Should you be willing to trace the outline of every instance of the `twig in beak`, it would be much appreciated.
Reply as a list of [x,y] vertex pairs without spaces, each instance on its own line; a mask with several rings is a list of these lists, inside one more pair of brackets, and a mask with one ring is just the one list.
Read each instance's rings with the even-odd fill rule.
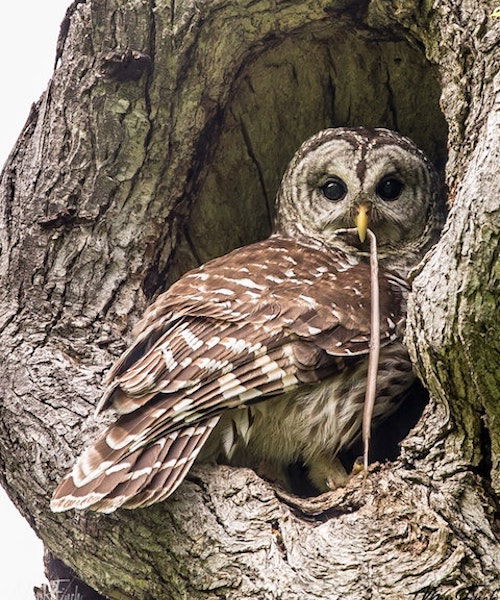
[[[362,425],[362,437],[364,449],[363,456],[363,467],[366,477],[369,461],[369,446],[371,434],[371,425],[376,397],[376,389],[378,368],[380,349],[380,312],[378,271],[377,242],[375,234],[367,227],[366,232],[368,236],[370,244],[370,284],[371,300],[369,357],[368,362],[367,383],[364,403]],[[340,229],[335,232],[338,234],[348,233],[359,234],[358,228]]]
[[371,312],[370,350],[369,355],[367,379],[367,385],[365,395],[362,426],[362,436],[364,448],[363,459],[363,465],[366,474],[368,467],[369,449],[369,445],[371,433],[371,425],[376,397],[377,372],[378,368],[380,349],[380,315],[378,271],[377,242],[375,234],[369,229],[367,229],[370,245]]

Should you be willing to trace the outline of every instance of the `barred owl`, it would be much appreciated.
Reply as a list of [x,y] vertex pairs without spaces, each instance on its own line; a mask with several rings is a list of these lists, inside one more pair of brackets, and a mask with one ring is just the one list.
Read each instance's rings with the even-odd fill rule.
[[322,131],[304,143],[289,165],[278,192],[276,230],[268,239],[236,250],[186,274],[148,308],[135,329],[135,340],[110,371],[99,411],[112,406],[120,416],[93,445],[87,448],[56,489],[51,505],[53,511],[89,508],[102,512],[147,506],[165,499],[177,488],[202,449],[206,459],[223,453],[229,459],[244,450],[256,460],[282,466],[301,460],[314,484],[321,492],[343,484],[346,476],[336,455],[359,435],[365,388],[370,336],[370,276],[367,244],[355,235],[338,235],[338,229],[352,228],[358,214],[365,213],[378,240],[380,269],[380,356],[374,417],[379,419],[391,413],[415,377],[402,341],[408,273],[434,241],[440,226],[436,175],[428,160],[411,141],[387,129],[337,128]]

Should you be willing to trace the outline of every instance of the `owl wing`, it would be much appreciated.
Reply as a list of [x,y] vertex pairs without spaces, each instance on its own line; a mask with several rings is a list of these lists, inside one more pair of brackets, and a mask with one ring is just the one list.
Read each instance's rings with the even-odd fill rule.
[[[187,274],[156,300],[135,329],[136,339],[106,377],[108,386],[99,406],[100,410],[113,405],[121,415],[96,442],[84,452],[56,490],[51,505],[54,511],[88,507],[108,513],[120,506],[131,508],[148,505],[166,498],[180,484],[224,410],[259,401],[335,374],[349,361],[368,352],[370,333],[370,278],[368,264],[346,257],[343,253],[273,235],[269,240],[237,250]],[[380,278],[381,298],[381,343],[386,344],[397,337],[401,323],[402,283],[388,273],[382,273]]]

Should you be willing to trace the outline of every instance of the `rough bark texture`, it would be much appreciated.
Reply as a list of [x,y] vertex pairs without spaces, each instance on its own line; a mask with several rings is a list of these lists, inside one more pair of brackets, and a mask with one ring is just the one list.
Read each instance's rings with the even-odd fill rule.
[[[494,369],[495,309],[494,271],[498,240],[499,130],[498,19],[490,18],[495,2],[470,0],[76,0],[67,13],[58,49],[57,68],[45,94],[35,106],[1,176],[0,392],[0,455],[2,483],[49,549],[95,589],[111,599],[232,599],[493,598],[498,586],[498,549],[494,536],[494,489],[500,488],[498,382]],[[102,374],[127,343],[128,331],[152,297],[190,267],[238,246],[268,235],[275,194],[283,168],[303,139],[322,127],[348,124],[389,126],[409,135],[444,169],[453,205],[443,237],[415,280],[407,339],[432,398],[395,463],[374,469],[364,489],[355,477],[345,489],[302,504],[279,493],[249,470],[198,466],[169,501],[145,510],[110,515],[49,513],[48,498],[58,479],[102,423],[89,416],[99,395]]]
[[50,552],[46,551],[44,558],[45,573],[50,584],[44,584],[39,588],[34,588],[35,596],[35,600],[106,600],[105,597],[99,594],[79,579],[75,572],[66,565],[60,560],[53,556]]

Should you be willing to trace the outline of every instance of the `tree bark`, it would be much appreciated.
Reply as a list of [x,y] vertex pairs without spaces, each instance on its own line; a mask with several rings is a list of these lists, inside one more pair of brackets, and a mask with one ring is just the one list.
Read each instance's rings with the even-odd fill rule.
[[39,588],[34,588],[35,596],[35,600],[106,600],[104,596],[100,595],[79,579],[75,572],[49,552],[46,551],[44,558],[45,571],[49,584],[44,584]]
[[[493,340],[498,339],[494,270],[498,263],[499,131],[498,19],[491,17],[495,2],[472,0],[198,0],[75,0],[61,28],[56,68],[44,96],[35,104],[1,177],[0,391],[0,468],[3,486],[53,554],[70,566],[82,579],[109,599],[275,599],[450,598],[490,600],[498,590],[499,570],[494,524],[495,492],[500,488],[498,386]],[[90,415],[100,393],[102,375],[127,344],[130,329],[150,300],[190,267],[269,234],[275,193],[286,164],[302,141],[320,128],[341,125],[385,125],[409,136],[430,155],[447,179],[451,209],[443,237],[417,274],[410,303],[407,342],[431,400],[395,462],[373,467],[365,487],[356,477],[343,490],[305,501],[281,493],[247,469],[198,465],[171,499],[149,509],[111,514],[51,514],[47,505],[55,483],[104,423]]]

